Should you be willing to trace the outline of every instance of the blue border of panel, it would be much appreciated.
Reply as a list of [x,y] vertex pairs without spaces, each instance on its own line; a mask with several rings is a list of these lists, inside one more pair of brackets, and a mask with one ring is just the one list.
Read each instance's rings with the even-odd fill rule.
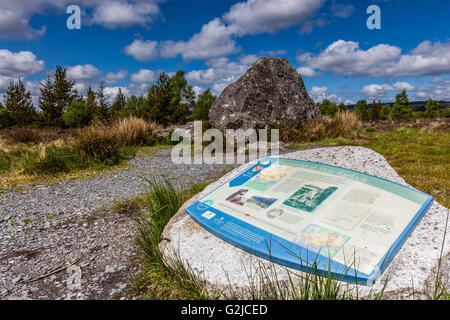
[[[199,201],[190,206],[185,211],[199,224],[211,233],[225,241],[245,251],[262,258],[290,268],[312,273],[316,273],[323,276],[329,276],[333,279],[370,286],[374,284],[388,266],[397,253],[428,210],[433,201],[433,197],[420,191],[392,181],[354,170],[331,165],[308,161],[284,158],[266,157],[258,161],[255,165],[251,166],[245,171],[235,176],[210,192],[208,195],[228,183],[248,181],[254,175],[252,171],[257,166],[267,167],[273,162],[283,159],[292,161],[296,161],[332,167],[357,173],[385,181],[422,194],[426,196],[426,200],[410,222],[372,272],[367,274],[357,271],[355,267],[345,265],[335,261],[326,256],[310,251],[299,245],[286,240],[225,213]],[[207,211],[214,213],[214,217],[208,219],[202,216]],[[270,161],[269,165],[262,165],[268,161]]]

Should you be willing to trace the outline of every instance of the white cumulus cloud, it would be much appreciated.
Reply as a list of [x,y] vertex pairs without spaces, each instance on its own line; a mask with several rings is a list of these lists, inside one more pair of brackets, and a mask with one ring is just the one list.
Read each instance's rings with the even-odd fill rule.
[[184,60],[203,60],[222,57],[239,52],[241,50],[236,44],[234,37],[264,33],[273,33],[305,22],[324,4],[326,0],[248,0],[234,5],[221,17],[217,17],[202,26],[201,30],[189,39],[176,41],[172,40],[163,41],[159,43],[147,42],[146,46],[148,50],[144,50],[143,40],[136,40],[125,48],[125,52],[140,61],[148,61],[158,57],[171,58],[181,55]]
[[429,41],[424,41],[416,48],[407,54],[402,54],[401,48],[392,45],[384,44],[379,44],[365,50],[360,48],[359,42],[338,40],[316,55],[309,53],[303,53],[297,57],[298,61],[303,64],[302,67],[308,67],[325,71],[329,71],[337,75],[342,76],[362,77],[365,76],[375,77],[398,76],[420,76],[446,74],[450,72],[450,42],[443,43],[439,42],[433,43]]
[[130,27],[137,24],[143,26],[145,26],[154,19],[152,18],[156,16],[160,13],[158,5],[152,1],[141,1],[131,2],[120,0],[122,1],[109,1],[100,3],[95,9],[93,16],[93,21],[109,28],[122,27]]
[[90,64],[85,64],[87,65],[81,65],[71,66],[67,67],[67,77],[72,80],[79,81],[87,81],[95,79],[101,74],[101,71],[94,66]]
[[111,101],[116,97],[119,91],[120,88],[121,90],[124,95],[124,96],[128,96],[130,94],[130,90],[126,87],[114,86],[116,87],[105,87],[104,89],[104,93],[107,98]]
[[76,1],[68,0],[0,0],[0,38],[13,38],[32,39],[43,35],[46,31],[46,26],[44,25],[34,28],[29,24],[33,16],[38,14],[43,16],[54,15],[55,11],[61,14],[65,14],[68,6],[74,4],[79,5],[83,11],[82,22],[82,26],[95,24],[102,25],[109,28],[122,27],[130,27],[136,25],[146,26],[153,21],[160,15],[159,3],[163,0],[80,0]]
[[144,40],[135,39],[131,44],[125,47],[124,51],[127,55],[132,56],[137,60],[142,62],[146,61],[150,61],[154,59],[158,56],[158,42],[149,40],[143,41]]
[[367,99],[378,99],[385,98],[388,92],[399,92],[404,90],[411,91],[415,90],[414,86],[407,82],[397,82],[392,85],[386,84],[373,84],[367,85],[363,87],[360,93],[364,95]]
[[211,21],[207,24],[203,25],[201,31],[193,36],[189,41],[166,41],[162,43],[161,55],[164,57],[174,57],[181,54],[184,60],[201,59],[206,59],[214,57],[224,56],[239,51],[234,40],[231,38],[232,32],[220,19],[216,18]]
[[108,83],[115,83],[118,81],[123,79],[127,76],[128,72],[125,70],[119,70],[119,71],[115,73],[113,72],[108,72],[105,77],[105,81]]
[[282,29],[288,28],[302,23],[312,16],[324,3],[324,0],[250,0],[238,3],[232,6],[228,12],[222,17],[228,24],[230,29],[236,34],[240,36],[267,32],[272,33]]
[[207,84],[212,85],[213,94],[220,94],[225,87],[239,79],[258,58],[256,55],[244,55],[239,57],[237,61],[232,61],[225,57],[208,60],[205,64],[207,65],[208,69],[196,70],[192,70],[186,74],[186,79],[192,83],[205,85]]
[[323,75],[323,73],[319,72],[318,72],[312,68],[305,66],[303,67],[301,67],[297,68],[297,72],[303,76],[312,77],[319,77]]
[[341,103],[344,101],[341,97],[334,93],[330,93],[328,87],[324,86],[321,87],[317,86],[313,86],[310,91],[309,94],[314,101],[317,102],[321,102],[326,99],[336,103]]
[[34,53],[29,51],[25,51],[13,52],[6,49],[0,49],[0,75],[4,76],[13,77],[22,77],[26,75],[30,75],[42,71],[44,68],[44,60],[38,60]]
[[137,72],[138,73],[131,74],[130,79],[132,82],[137,83],[151,83],[157,80],[158,76],[158,73],[154,71],[146,69],[142,69]]

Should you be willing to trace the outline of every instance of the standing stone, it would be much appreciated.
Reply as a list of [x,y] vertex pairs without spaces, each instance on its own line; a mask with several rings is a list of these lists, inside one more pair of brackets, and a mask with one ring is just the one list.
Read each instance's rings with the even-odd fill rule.
[[245,130],[251,129],[275,128],[284,124],[300,126],[306,122],[321,117],[321,113],[306,91],[302,78],[285,58],[269,58],[265,57],[260,59],[236,82],[228,86],[212,106],[209,115],[209,119],[212,125],[222,130],[227,129],[236,129],[241,128]]

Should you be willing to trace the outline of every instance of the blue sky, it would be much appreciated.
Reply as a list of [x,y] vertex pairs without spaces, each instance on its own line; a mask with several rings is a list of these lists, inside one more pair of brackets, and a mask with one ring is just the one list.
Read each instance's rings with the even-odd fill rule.
[[[173,0],[81,0],[77,1],[61,0],[0,0],[0,93],[4,92],[10,82],[21,76],[35,98],[39,93],[39,82],[58,65],[66,67],[70,78],[74,80],[79,91],[84,92],[89,85],[95,87],[104,79],[111,98],[121,88],[128,95],[145,93],[147,86],[154,82],[161,71],[172,72],[182,69],[186,71],[186,77],[198,92],[210,87],[218,95],[226,85],[237,80],[256,59],[263,56],[286,57],[302,75],[309,93],[317,102],[326,98],[338,102],[353,103],[360,99],[391,101],[399,91],[406,88],[411,100],[439,99],[450,100],[450,29],[448,25],[450,2],[443,0],[420,1],[416,0],[243,0],[239,1]],[[81,30],[68,30],[66,8],[72,4],[79,5],[81,12]],[[366,25],[368,5],[378,5],[381,10],[381,30],[369,30]]]

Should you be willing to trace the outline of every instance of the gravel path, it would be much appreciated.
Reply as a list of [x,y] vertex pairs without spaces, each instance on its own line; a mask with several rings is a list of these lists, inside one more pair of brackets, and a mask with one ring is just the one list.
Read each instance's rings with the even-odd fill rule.
[[105,175],[82,180],[63,180],[53,185],[42,185],[26,186],[20,191],[11,191],[0,196],[0,299],[126,299],[127,285],[132,276],[139,270],[139,254],[135,242],[135,225],[129,217],[113,212],[103,215],[93,215],[98,209],[107,208],[118,201],[136,196],[145,190],[144,177],[150,175],[158,175],[165,172],[169,179],[177,179],[186,186],[218,178],[224,171],[234,168],[229,165],[183,165],[173,164],[170,158],[170,149],[158,151],[151,156],[135,158],[129,162],[130,166],[125,169],[115,170]]

